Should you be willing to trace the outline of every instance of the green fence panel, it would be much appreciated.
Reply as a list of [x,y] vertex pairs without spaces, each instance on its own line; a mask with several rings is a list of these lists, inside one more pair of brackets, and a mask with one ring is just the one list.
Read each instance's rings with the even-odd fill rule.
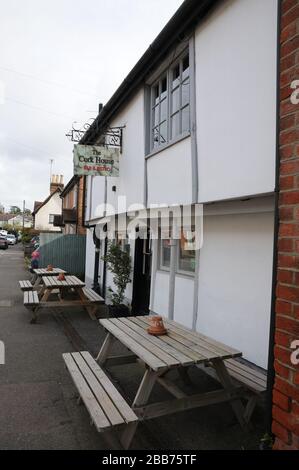
[[70,274],[75,275],[81,278],[84,278],[85,272],[85,259],[86,235],[65,235],[58,233],[40,233],[40,252],[39,267],[44,268],[51,264],[56,267],[66,270]]

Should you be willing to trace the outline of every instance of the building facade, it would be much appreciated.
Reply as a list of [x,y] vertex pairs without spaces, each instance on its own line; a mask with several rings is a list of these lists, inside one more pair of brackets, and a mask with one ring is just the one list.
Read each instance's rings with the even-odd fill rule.
[[50,185],[50,194],[43,202],[39,202],[35,203],[33,214],[32,212],[34,223],[34,229],[41,231],[61,231],[60,227],[54,227],[54,215],[61,215],[62,211],[62,201],[60,195],[64,187],[62,175],[52,175]]
[[[131,254],[133,268],[131,281],[126,292],[126,298],[134,313],[150,311],[167,316],[242,351],[245,359],[268,372],[270,395],[274,384],[272,414],[276,448],[299,448],[298,437],[298,367],[291,363],[291,340],[299,340],[298,319],[298,176],[298,104],[291,104],[292,80],[298,80],[298,34],[299,2],[295,0],[228,0],[198,2],[187,0],[165,27],[100,113],[80,143],[102,143],[108,128],[121,128],[122,142],[119,178],[86,177],[85,206],[85,223],[90,227],[87,231],[86,264],[86,283],[90,286],[98,286],[108,302],[107,288],[113,284],[111,276],[101,258],[107,248],[107,242],[97,240],[97,228],[102,227]],[[202,242],[199,249],[194,250],[186,241],[186,231],[180,231],[178,238],[173,236],[180,215],[177,208],[191,213],[191,229],[200,227]],[[147,239],[133,239],[127,229],[114,228],[113,210],[127,222],[139,220],[139,230],[151,234]],[[162,216],[149,210],[156,205],[173,210],[166,235]],[[280,85],[281,106],[279,115],[278,89]],[[277,137],[280,124],[280,145]],[[272,374],[274,364],[276,377]]]
[[63,234],[73,234],[84,235],[86,234],[86,230],[84,226],[84,177],[73,176],[60,194],[60,198],[62,199],[62,214],[54,216],[54,227],[61,227]]

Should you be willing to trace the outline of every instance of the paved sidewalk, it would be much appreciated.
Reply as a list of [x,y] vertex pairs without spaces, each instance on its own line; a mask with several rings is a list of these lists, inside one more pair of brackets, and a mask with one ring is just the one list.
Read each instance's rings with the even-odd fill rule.
[[23,306],[23,295],[19,288],[18,280],[28,278],[28,271],[25,270],[23,253],[20,245],[0,252],[0,305],[12,305],[0,307],[0,340],[4,341],[6,353],[6,365],[0,365],[0,449],[70,449],[99,448],[101,441],[90,425],[83,407],[76,407],[75,402],[74,390],[64,369],[61,356],[63,352],[71,351],[72,347],[60,326],[55,320],[51,313],[46,311],[42,313],[42,321],[36,325],[29,324],[30,314]]
[[[42,311],[36,325],[29,324],[30,314],[23,306],[23,295],[19,288],[18,280],[28,278],[28,271],[25,270],[21,245],[0,252],[0,340],[4,341],[6,349],[6,365],[0,365],[0,449],[106,449],[107,445],[104,440],[89,423],[88,415],[84,406],[77,406],[75,389],[63,365],[61,353],[84,348],[95,354],[99,349],[104,333],[98,323],[91,320],[84,311],[74,310],[61,314],[52,313],[48,310]],[[236,421],[229,405],[221,404],[146,422],[138,427],[137,436],[133,443],[133,448],[158,449],[256,449],[263,430],[261,411],[255,413],[255,430],[250,432],[242,431]],[[142,371],[138,365],[125,366],[112,369],[112,378],[122,384],[122,391],[127,397],[132,398],[139,382]],[[192,375],[192,380],[205,391],[212,390],[215,384],[210,378],[195,371]],[[154,392],[162,400],[166,393],[158,387]]]

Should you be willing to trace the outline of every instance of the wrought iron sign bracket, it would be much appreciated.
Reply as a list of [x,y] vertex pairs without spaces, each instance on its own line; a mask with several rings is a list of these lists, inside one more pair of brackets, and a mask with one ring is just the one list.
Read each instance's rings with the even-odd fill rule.
[[[111,127],[107,128],[100,133],[99,141],[100,140],[102,145],[109,147],[107,148],[112,147],[119,148],[121,154],[122,151],[123,130],[125,126],[120,126],[118,127]],[[73,123],[72,128],[66,135],[70,141],[79,143],[80,141],[91,126],[93,122],[93,119],[92,122],[88,122],[84,124],[82,128],[77,128],[76,122]],[[85,143],[85,145],[96,145],[96,141],[92,143]]]

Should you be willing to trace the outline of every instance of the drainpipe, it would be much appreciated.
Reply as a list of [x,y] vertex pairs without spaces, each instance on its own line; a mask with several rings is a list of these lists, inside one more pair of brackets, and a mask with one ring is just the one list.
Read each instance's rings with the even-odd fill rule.
[[196,330],[197,321],[198,313],[198,298],[199,278],[199,265],[200,251],[198,248],[195,253],[195,264],[194,283],[193,304],[193,308],[192,329]]
[[86,178],[87,178],[85,174],[83,177],[83,201],[82,206],[83,204],[82,211],[82,224],[84,228],[88,228],[89,226],[86,222],[85,217],[86,219],[86,189],[87,191]]
[[[107,265],[106,261],[104,261],[103,266],[103,271],[102,284],[101,295],[106,301],[106,275]],[[106,257],[108,248],[108,240],[107,235],[104,240],[104,257]],[[107,231],[107,227],[106,225],[106,229]]]
[[279,146],[280,130],[280,45],[281,23],[281,1],[278,0],[277,29],[277,80],[276,113],[276,159],[275,192],[274,227],[273,259],[272,278],[272,290],[271,311],[270,324],[269,343],[267,383],[266,410],[266,431],[270,436],[272,433],[272,396],[275,378],[274,361],[275,328],[276,315],[275,313],[276,293],[277,269],[278,257],[278,246],[279,224],[279,187],[280,165],[280,150]]
[[195,204],[198,202],[198,156],[197,145],[196,110],[196,88],[195,84],[196,80],[196,75],[195,42],[194,33],[189,42],[190,68],[190,113],[191,121],[190,125],[191,137],[191,154],[192,176],[192,203]]
[[99,284],[98,277],[99,279],[99,271],[100,251],[100,241],[96,236],[96,227],[94,227],[93,238],[94,243],[95,247],[95,253],[94,270],[93,289],[94,290],[97,292],[98,292],[100,287]]
[[158,240],[155,236],[152,240],[152,260],[151,277],[150,298],[150,307],[149,305],[150,312],[155,310],[154,309],[155,288],[156,280],[157,267],[158,249]]
[[171,239],[170,242],[170,263],[169,284],[169,289],[168,310],[168,318],[172,320],[174,317],[174,310],[175,288],[175,272],[176,268],[177,250],[177,239]]
[[80,182],[80,177],[76,184],[77,188],[77,192],[76,209],[76,234],[78,234],[79,217],[79,198],[80,198],[79,194]]

